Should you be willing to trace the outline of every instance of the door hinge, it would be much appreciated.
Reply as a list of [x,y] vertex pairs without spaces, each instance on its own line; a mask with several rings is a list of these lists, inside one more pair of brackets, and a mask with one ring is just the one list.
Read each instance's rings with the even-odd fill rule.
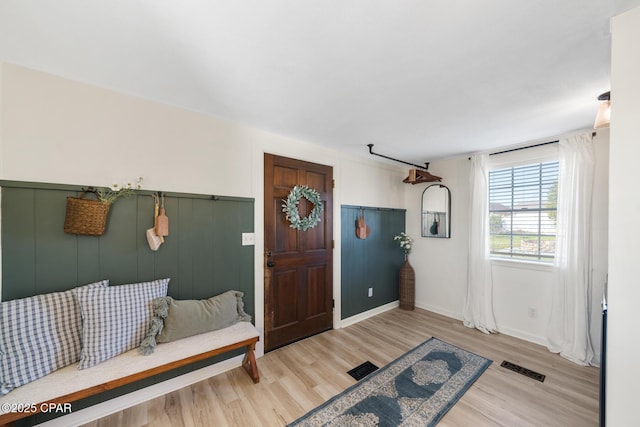
[[332,308],[335,308],[335,299],[332,299]]
[[332,179],[332,188],[335,188],[335,181],[336,180]]
[[335,242],[332,238],[331,244],[331,248],[334,249],[335,249]]

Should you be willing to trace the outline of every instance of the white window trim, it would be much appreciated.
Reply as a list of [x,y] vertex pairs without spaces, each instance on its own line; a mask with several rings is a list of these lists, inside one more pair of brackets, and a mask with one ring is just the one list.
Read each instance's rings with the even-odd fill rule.
[[501,258],[490,258],[492,266],[496,266],[500,267],[520,269],[549,272],[555,270],[555,265],[552,261],[547,263],[521,259]]

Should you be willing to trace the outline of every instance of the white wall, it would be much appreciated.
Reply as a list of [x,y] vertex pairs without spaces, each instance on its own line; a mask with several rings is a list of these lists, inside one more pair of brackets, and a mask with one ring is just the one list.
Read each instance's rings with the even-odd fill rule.
[[[416,305],[461,320],[464,301],[466,294],[469,205],[468,182],[469,162],[467,156],[431,163],[430,172],[443,178],[442,183],[450,188],[452,195],[452,222],[451,239],[420,238],[420,205],[422,192],[426,184],[407,187],[407,216],[408,232],[415,240],[411,260],[416,272]],[[546,331],[549,314],[552,288],[555,282],[553,266],[520,263],[504,260],[491,263],[494,282],[494,311],[499,331],[503,333],[541,344],[546,345]],[[596,162],[593,216],[593,276],[591,333],[595,352],[599,356],[600,344],[600,302],[607,269],[607,226],[609,130],[599,130],[594,140],[596,149]],[[535,318],[529,315],[530,308],[535,309]]]
[[468,161],[466,157],[430,163],[429,173],[443,178],[441,183],[447,186],[451,192],[451,238],[421,238],[421,201],[422,193],[429,184],[406,185],[407,212],[407,232],[415,241],[409,258],[416,275],[416,306],[455,318],[460,319],[466,293],[466,267],[468,236]]
[[[161,104],[8,64],[1,64],[0,69],[0,104],[3,113],[0,123],[0,179],[11,180],[102,186],[142,177],[144,189],[248,197],[255,198],[255,249],[256,325],[263,328],[263,156],[265,152],[333,166],[336,185],[334,193],[334,239],[340,241],[340,204],[352,204],[398,208],[404,208],[403,169],[366,160],[349,158],[334,150],[290,139],[213,117]],[[340,325],[340,248],[337,244],[334,253],[334,295],[336,299],[335,324]]]
[[640,135],[640,59],[638,53],[638,43],[640,39],[640,8],[636,8],[612,19],[612,103],[611,126],[609,229],[609,310],[608,319],[606,421],[608,426],[629,426],[638,424],[637,407],[637,384],[640,377],[640,365],[637,358],[640,353],[640,342],[637,328],[640,297],[640,281],[638,277],[638,267],[640,259],[640,246],[638,242],[638,214],[640,210],[640,191],[637,176],[640,147],[638,135]]
[[103,185],[143,176],[145,188],[250,197],[252,193],[251,182],[251,141],[261,136],[256,131],[187,111],[174,108],[14,66],[4,64],[3,95],[4,103],[2,161],[4,179],[90,185]]

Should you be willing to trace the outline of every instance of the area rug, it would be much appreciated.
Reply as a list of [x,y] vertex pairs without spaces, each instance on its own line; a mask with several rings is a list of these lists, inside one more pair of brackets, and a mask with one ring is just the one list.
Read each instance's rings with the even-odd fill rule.
[[420,426],[434,426],[459,399],[490,365],[492,361],[437,339],[431,338],[386,366],[371,374],[346,390],[292,423],[288,426]]

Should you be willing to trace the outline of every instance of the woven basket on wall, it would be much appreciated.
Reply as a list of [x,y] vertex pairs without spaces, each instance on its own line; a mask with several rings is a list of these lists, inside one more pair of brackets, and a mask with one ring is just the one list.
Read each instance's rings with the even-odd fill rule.
[[415,272],[408,260],[408,256],[405,256],[405,262],[402,267],[399,276],[399,308],[406,310],[414,310],[415,306]]
[[93,200],[84,198],[88,192],[83,192],[80,198],[72,197],[67,197],[66,213],[64,227],[64,232],[70,234],[100,236],[104,234],[106,227],[110,203],[103,202],[99,200]]

